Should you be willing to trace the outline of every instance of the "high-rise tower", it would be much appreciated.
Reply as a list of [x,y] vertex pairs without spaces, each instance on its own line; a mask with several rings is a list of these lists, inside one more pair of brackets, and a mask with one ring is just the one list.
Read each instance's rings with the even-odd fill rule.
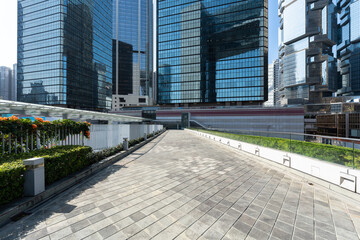
[[111,106],[112,76],[112,0],[95,0],[89,1],[79,0],[40,1],[36,0],[18,0],[18,100],[32,103],[58,105],[68,107],[104,111],[110,110]]
[[337,75],[336,60],[333,53],[333,47],[336,43],[336,11],[335,6],[331,0],[303,0],[287,1],[279,0],[279,13],[281,25],[279,31],[280,84],[281,104],[286,105],[312,103],[320,103],[323,97],[330,97],[337,88]]
[[339,11],[339,18],[338,16],[339,24],[337,54],[340,61],[340,66],[339,64],[341,78],[340,83],[338,94],[343,96],[360,95],[360,0],[352,0],[350,1],[338,0],[337,4]]
[[219,1],[197,0],[159,0],[157,8],[158,27],[157,36],[157,72],[158,76],[157,91],[157,103],[162,104],[225,104],[260,103],[267,100],[268,36],[268,10],[267,0],[245,0]]
[[153,5],[152,0],[114,0],[113,3],[113,110],[118,110],[122,107],[129,106],[148,105],[153,103],[153,41]]

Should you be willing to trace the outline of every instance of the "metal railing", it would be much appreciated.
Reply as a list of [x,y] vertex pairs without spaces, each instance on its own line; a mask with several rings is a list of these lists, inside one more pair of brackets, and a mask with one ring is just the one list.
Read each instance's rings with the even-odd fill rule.
[[31,132],[25,131],[20,134],[20,136],[16,136],[13,134],[5,134],[0,132],[1,145],[0,146],[0,152],[2,155],[15,153],[15,154],[19,153],[30,152],[36,150],[51,148],[56,146],[77,145],[84,145],[85,138],[83,134],[74,134],[71,129],[64,127],[55,129],[54,134],[49,134],[38,130],[35,132]]

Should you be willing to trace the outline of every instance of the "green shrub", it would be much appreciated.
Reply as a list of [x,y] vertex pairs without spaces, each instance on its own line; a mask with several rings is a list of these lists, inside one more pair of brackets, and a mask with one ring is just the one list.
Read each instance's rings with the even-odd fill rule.
[[25,171],[25,166],[23,165],[21,160],[17,161],[9,162],[3,162],[0,166],[0,205],[10,202],[15,199],[19,198],[23,196],[24,183],[24,179],[23,175]]
[[145,140],[144,139],[143,137],[140,138],[134,139],[129,141],[129,147],[133,146]]
[[47,185],[78,170],[90,164],[86,162],[87,160],[86,155],[92,151],[90,147],[72,146],[58,146],[53,148],[33,151],[34,152],[7,155],[3,156],[0,162],[0,204],[4,204],[23,196],[24,186],[24,177],[25,167],[23,164],[23,160],[36,157],[43,157],[45,162],[45,180]]
[[45,161],[45,185],[49,185],[65,177],[82,169],[87,166],[92,165],[88,160],[87,155],[93,151],[90,147],[82,146],[73,146],[73,148],[68,149],[64,151],[59,151],[51,155],[43,156]]
[[115,147],[102,150],[103,151],[89,153],[87,156],[88,162],[90,162],[92,164],[100,161],[106,158],[116,154],[122,151],[123,149],[123,145],[121,144]]
[[324,144],[313,142],[309,142],[279,138],[258,136],[243,135],[205,130],[198,130],[198,131],[236,140],[253,144],[298,154],[343,165],[360,169],[360,151],[356,149],[354,151],[350,148]]

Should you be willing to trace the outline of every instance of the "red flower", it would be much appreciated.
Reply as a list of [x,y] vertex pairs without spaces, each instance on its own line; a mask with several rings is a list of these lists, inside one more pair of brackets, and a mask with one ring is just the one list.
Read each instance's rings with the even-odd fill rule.
[[91,132],[87,131],[86,130],[85,135],[88,139],[90,137],[90,133]]
[[41,118],[36,118],[34,119],[40,122],[44,122],[45,121]]
[[12,116],[8,119],[14,121],[19,119],[19,118],[13,115],[14,116]]
[[32,123],[32,128],[35,130],[37,127],[37,125],[33,124]]

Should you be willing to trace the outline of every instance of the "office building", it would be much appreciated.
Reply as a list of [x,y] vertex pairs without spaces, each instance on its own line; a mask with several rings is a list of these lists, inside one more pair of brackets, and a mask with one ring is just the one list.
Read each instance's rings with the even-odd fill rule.
[[279,63],[279,59],[277,59],[273,62],[274,80],[274,104],[277,106],[281,105],[280,104],[280,95],[279,91],[280,87],[280,80]]
[[340,77],[338,95],[343,96],[349,96],[360,95],[360,0],[343,1],[345,0],[338,0],[337,5],[339,10],[338,21],[339,32],[338,39],[337,52],[337,56],[339,60]]
[[32,103],[58,105],[67,107],[103,111],[111,110],[112,74],[112,0],[95,0],[91,1],[79,0],[53,1],[18,0],[18,100]]
[[279,83],[279,63],[278,59],[277,59],[272,62],[272,63],[268,65],[268,102],[267,100],[264,104],[264,106],[271,107],[275,106],[277,101],[278,96],[277,91],[278,93],[278,89],[277,87]]
[[125,106],[131,106],[148,105],[153,103],[153,25],[153,5],[152,0],[141,0],[137,1],[131,0],[113,0],[113,73],[112,77],[113,81],[113,95],[112,100],[113,106],[113,110],[118,110]]
[[16,101],[17,101],[17,64],[13,64],[12,75],[12,79],[10,91],[11,93],[11,100]]
[[1,66],[0,69],[0,99],[7,100],[13,100],[12,97],[11,90],[11,86],[13,79],[12,71],[10,68],[3,66]]
[[260,104],[267,100],[268,22],[267,0],[234,0],[230,1],[186,0],[175,1],[171,0],[159,0],[157,8],[158,25],[157,32],[157,103],[164,105],[179,105],[200,104],[208,105],[217,104],[222,105]]
[[280,82],[281,105],[289,105],[321,102],[323,97],[331,97],[333,92],[337,90],[337,73],[336,60],[333,53],[333,47],[336,43],[336,11],[335,6],[331,0],[319,0],[315,1],[305,0],[285,1],[279,0],[279,16],[281,16],[279,34]]

